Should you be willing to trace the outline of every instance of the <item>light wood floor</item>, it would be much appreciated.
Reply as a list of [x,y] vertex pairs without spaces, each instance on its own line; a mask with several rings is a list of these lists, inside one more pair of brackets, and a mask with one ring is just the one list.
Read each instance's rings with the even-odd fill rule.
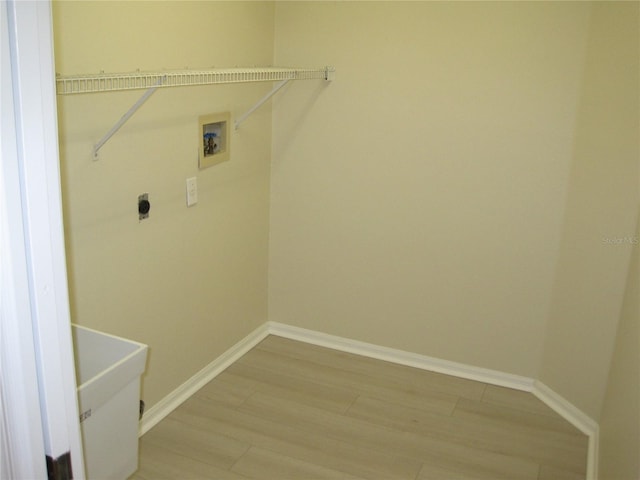
[[586,474],[587,438],[530,394],[353,355],[273,336],[269,336],[142,437],[140,443],[140,468],[131,480],[194,479],[262,479],[269,480],[344,479],[404,479],[419,480],[506,479],[571,480],[584,479]]

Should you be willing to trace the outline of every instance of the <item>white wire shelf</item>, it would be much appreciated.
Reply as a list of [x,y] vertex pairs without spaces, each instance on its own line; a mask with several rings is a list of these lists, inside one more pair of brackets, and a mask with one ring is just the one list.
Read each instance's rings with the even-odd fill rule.
[[336,69],[332,67],[327,66],[314,69],[278,67],[262,67],[172,71],[117,73],[111,74],[103,73],[91,75],[76,75],[66,76],[58,75],[56,79],[57,95],[64,95],[156,88],[221,84],[294,80],[308,80],[317,79],[332,80]]
[[147,89],[144,94],[94,146],[93,151],[94,160],[98,159],[98,152],[147,100],[158,88],[186,86],[278,81],[279,83],[250,109],[234,121],[236,129],[256,110],[291,80],[305,80],[322,79],[331,82],[335,77],[335,68],[328,66],[314,69],[279,67],[264,67],[148,72],[141,72],[87,75],[56,76],[57,95],[65,95]]

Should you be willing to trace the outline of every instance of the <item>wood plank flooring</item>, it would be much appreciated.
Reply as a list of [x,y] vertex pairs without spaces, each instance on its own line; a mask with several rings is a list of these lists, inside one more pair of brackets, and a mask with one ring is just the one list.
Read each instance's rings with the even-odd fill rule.
[[274,336],[269,336],[143,436],[140,441],[139,469],[130,480],[195,479],[234,479],[295,480],[318,479],[505,480],[584,480],[586,473],[588,439],[531,394],[421,370],[319,347]]

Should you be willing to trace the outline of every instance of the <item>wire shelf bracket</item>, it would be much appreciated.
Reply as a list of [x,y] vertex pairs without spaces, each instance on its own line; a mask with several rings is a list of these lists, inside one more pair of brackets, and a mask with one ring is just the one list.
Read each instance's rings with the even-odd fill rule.
[[121,118],[94,146],[93,151],[93,159],[98,160],[99,158],[98,151],[129,119],[150,97],[159,87],[163,80],[161,77],[156,86],[149,88],[140,98]]
[[287,79],[280,82],[266,95],[261,99],[252,107],[238,118],[235,121],[235,129],[237,130],[242,123],[256,110],[272,97],[276,93],[291,80]]
[[95,145],[93,149],[93,158],[97,161],[99,150],[135,113],[159,88],[188,86],[256,82],[278,82],[272,90],[235,121],[236,130],[253,113],[291,80],[303,80],[322,79],[329,82],[335,79],[335,68],[328,66],[314,69],[279,67],[264,67],[176,71],[154,72],[142,72],[111,74],[56,76],[57,95],[64,95],[146,89],[145,93]]

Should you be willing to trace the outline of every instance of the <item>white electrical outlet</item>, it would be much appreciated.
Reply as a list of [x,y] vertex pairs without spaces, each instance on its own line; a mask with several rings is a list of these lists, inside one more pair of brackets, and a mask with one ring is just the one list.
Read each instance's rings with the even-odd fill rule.
[[186,191],[187,205],[188,207],[196,204],[198,200],[197,195],[197,177],[191,177],[186,180]]

